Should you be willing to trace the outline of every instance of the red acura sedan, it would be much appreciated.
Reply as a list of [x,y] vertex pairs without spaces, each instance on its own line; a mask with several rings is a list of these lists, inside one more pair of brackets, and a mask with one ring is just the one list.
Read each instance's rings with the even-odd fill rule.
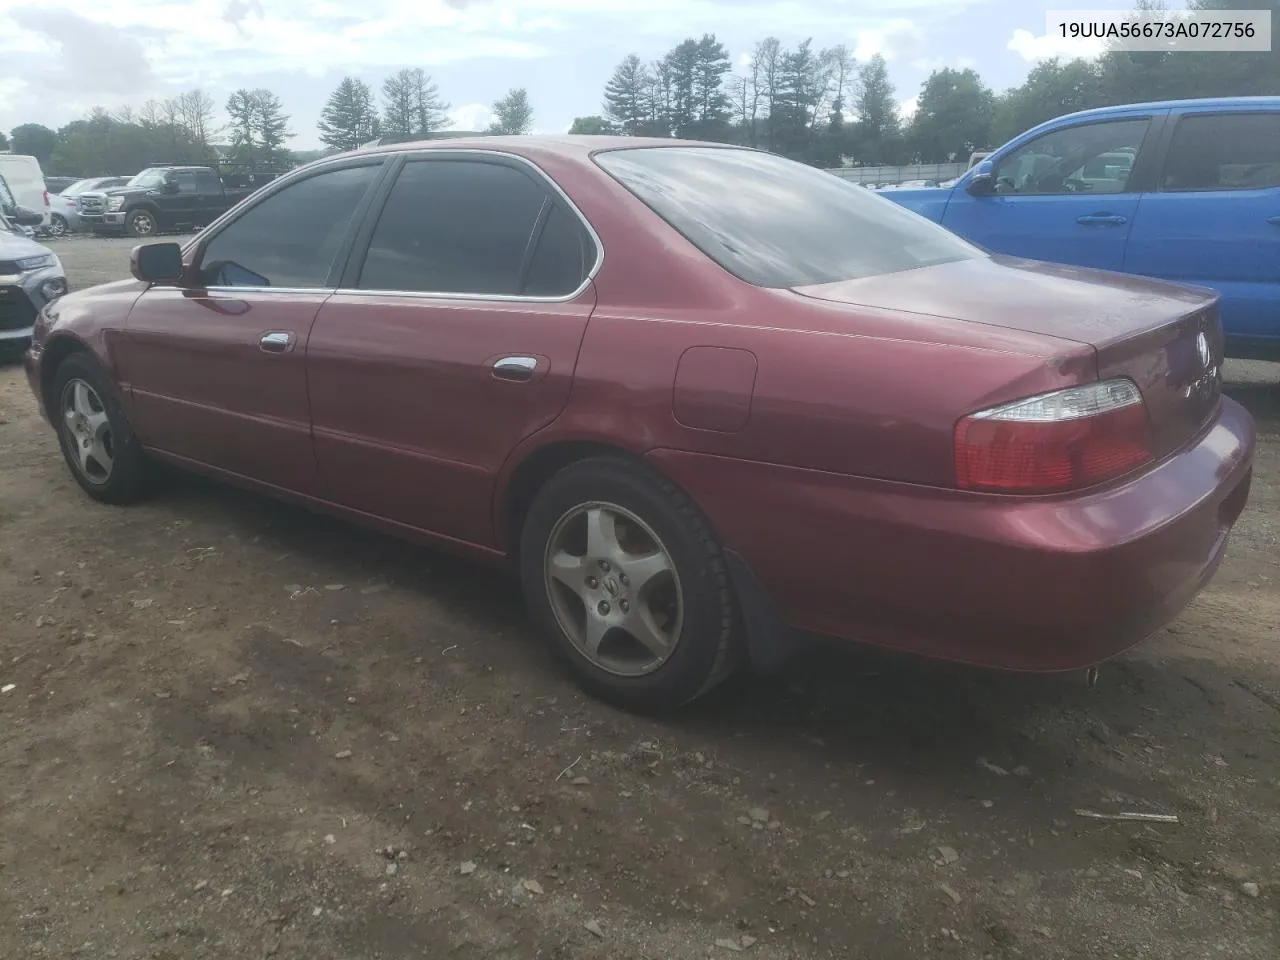
[[1034,671],[1080,669],[1120,653],[1170,620],[1211,577],[1248,496],[1255,439],[1250,415],[1221,392],[1222,339],[1215,295],[1206,290],[992,255],[860,186],[761,151],[669,140],[534,137],[403,144],[321,159],[271,183],[186,244],[156,243],[135,248],[130,279],[63,296],[41,314],[25,367],[76,480],[92,498],[120,504],[143,494],[152,462],[164,461],[479,557],[515,561],[535,620],[588,690],[634,708],[671,708],[707,692],[739,665],[776,666],[798,633],[814,633],[990,667]]

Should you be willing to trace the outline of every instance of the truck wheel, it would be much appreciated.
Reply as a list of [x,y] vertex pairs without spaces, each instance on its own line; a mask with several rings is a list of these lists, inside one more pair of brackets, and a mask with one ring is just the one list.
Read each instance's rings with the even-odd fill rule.
[[64,237],[68,232],[68,224],[64,217],[58,214],[54,213],[51,217],[49,232],[53,237],[58,238]]
[[128,232],[131,236],[140,238],[153,236],[157,231],[157,224],[155,218],[149,211],[140,209],[132,212],[126,217],[126,225]]

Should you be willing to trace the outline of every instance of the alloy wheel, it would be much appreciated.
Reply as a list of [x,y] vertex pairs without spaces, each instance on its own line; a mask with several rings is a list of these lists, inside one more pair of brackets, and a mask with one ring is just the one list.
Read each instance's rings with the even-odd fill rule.
[[556,522],[548,538],[543,562],[545,586],[555,620],[577,650],[595,666],[614,675],[636,677],[653,673],[671,658],[680,639],[684,610],[680,579],[670,554],[655,532],[631,510],[608,502],[592,502],[570,509]]
[[101,398],[91,385],[80,379],[71,379],[65,385],[61,399],[61,406],[65,441],[75,454],[72,462],[87,481],[97,485],[106,484],[110,478],[114,459],[114,449],[110,422]]

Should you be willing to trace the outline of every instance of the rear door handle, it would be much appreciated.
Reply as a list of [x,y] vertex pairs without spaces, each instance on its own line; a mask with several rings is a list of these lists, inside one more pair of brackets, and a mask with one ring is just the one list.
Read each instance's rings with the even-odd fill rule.
[[1105,214],[1094,214],[1082,216],[1077,219],[1077,223],[1084,225],[1121,225],[1127,222],[1127,218],[1119,215]]
[[285,353],[291,349],[293,342],[293,333],[286,331],[271,331],[262,335],[259,342],[261,351],[272,353]]
[[535,357],[521,355],[503,357],[493,363],[493,374],[496,378],[519,382],[525,382],[531,379],[536,369],[538,361]]

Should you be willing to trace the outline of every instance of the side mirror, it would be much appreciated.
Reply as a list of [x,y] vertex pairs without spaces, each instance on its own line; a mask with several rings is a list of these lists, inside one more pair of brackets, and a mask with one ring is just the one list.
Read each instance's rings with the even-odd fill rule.
[[972,196],[986,196],[994,193],[996,184],[994,166],[991,161],[985,159],[976,165],[971,174],[966,185],[966,191]]
[[138,280],[150,283],[176,283],[183,279],[185,268],[183,263],[181,246],[174,242],[159,242],[135,246],[131,252],[130,261],[130,269],[133,276]]

